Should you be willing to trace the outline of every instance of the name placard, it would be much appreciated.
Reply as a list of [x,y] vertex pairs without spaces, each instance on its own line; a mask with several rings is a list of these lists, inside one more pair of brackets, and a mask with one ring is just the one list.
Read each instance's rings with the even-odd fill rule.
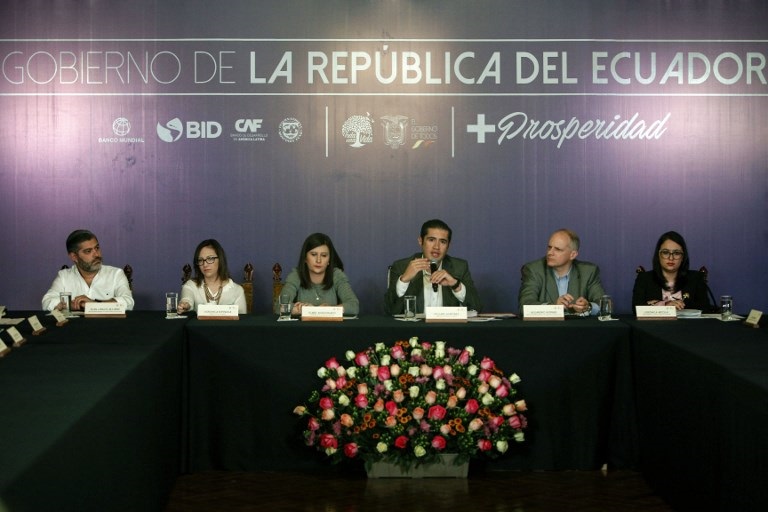
[[343,321],[343,306],[303,306],[301,309],[301,321]]
[[523,321],[529,320],[533,321],[538,320],[564,320],[564,314],[565,310],[562,305],[523,305]]
[[13,344],[14,347],[19,347],[25,343],[26,343],[26,340],[21,334],[15,327],[8,327],[7,332],[11,337],[14,343]]
[[199,304],[197,307],[197,317],[201,320],[239,320],[238,305]]
[[3,357],[10,352],[10,348],[0,339],[0,357]]
[[677,319],[677,309],[673,306],[635,306],[637,320],[673,320]]
[[126,313],[125,307],[123,304],[116,302],[86,302],[84,312],[86,318],[126,318]]
[[5,315],[6,307],[7,306],[1,305],[0,306],[0,317],[4,316]]
[[754,328],[758,328],[760,319],[762,315],[762,311],[752,309],[744,322],[745,324]]
[[56,321],[56,326],[60,326],[59,327],[63,326],[68,323],[68,320],[60,310],[55,309],[50,312]]
[[35,314],[27,319],[33,331],[33,335],[38,335],[44,332],[46,329],[39,320]]
[[427,306],[425,309],[425,322],[444,322],[463,323],[467,322],[467,307],[441,307]]

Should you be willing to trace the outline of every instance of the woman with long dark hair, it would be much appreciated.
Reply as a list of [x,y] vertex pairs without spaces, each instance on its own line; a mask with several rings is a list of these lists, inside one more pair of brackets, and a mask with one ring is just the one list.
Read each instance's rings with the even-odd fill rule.
[[212,303],[224,305],[237,305],[239,314],[245,314],[247,310],[245,296],[243,288],[232,280],[229,272],[225,251],[218,241],[213,238],[200,242],[194,252],[193,263],[195,271],[195,276],[183,285],[178,306],[179,313],[194,310],[197,304],[205,304]]

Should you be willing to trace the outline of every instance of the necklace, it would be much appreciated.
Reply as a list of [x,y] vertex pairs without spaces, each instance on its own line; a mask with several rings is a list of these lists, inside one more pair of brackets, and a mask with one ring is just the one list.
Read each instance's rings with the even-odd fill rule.
[[206,298],[209,303],[214,302],[218,304],[222,294],[223,286],[220,286],[216,294],[212,294],[207,285],[204,282],[204,290]]
[[312,289],[316,297],[315,300],[318,304],[320,301],[320,297],[318,291],[319,287],[322,287],[322,285],[314,284],[312,285]]

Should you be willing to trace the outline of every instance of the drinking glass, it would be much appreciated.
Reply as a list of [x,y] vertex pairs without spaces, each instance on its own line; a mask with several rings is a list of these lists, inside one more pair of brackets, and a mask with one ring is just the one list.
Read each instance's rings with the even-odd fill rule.
[[290,319],[291,315],[292,306],[290,294],[281,294],[279,298],[279,319]]
[[175,318],[178,314],[178,293],[174,292],[165,292],[166,313],[166,317],[171,318]]
[[607,295],[603,295],[600,299],[600,303],[599,320],[606,320],[611,319],[612,313],[612,300],[611,296]]
[[65,317],[71,315],[71,299],[72,295],[71,292],[60,292],[60,300],[61,306],[60,310],[64,315]]
[[721,315],[721,319],[725,321],[731,320],[733,312],[733,300],[732,296],[728,295],[724,295],[720,297]]
[[404,318],[410,320],[416,320],[416,295],[405,295],[404,298]]

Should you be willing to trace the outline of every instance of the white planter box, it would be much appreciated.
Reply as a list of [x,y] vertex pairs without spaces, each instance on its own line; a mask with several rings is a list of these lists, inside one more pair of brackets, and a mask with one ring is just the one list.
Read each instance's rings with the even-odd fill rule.
[[412,467],[404,470],[401,466],[387,462],[375,462],[367,473],[369,478],[467,478],[469,464],[468,462],[458,465],[453,465],[457,454],[444,454],[440,456],[442,460],[433,464],[422,464],[417,467]]

